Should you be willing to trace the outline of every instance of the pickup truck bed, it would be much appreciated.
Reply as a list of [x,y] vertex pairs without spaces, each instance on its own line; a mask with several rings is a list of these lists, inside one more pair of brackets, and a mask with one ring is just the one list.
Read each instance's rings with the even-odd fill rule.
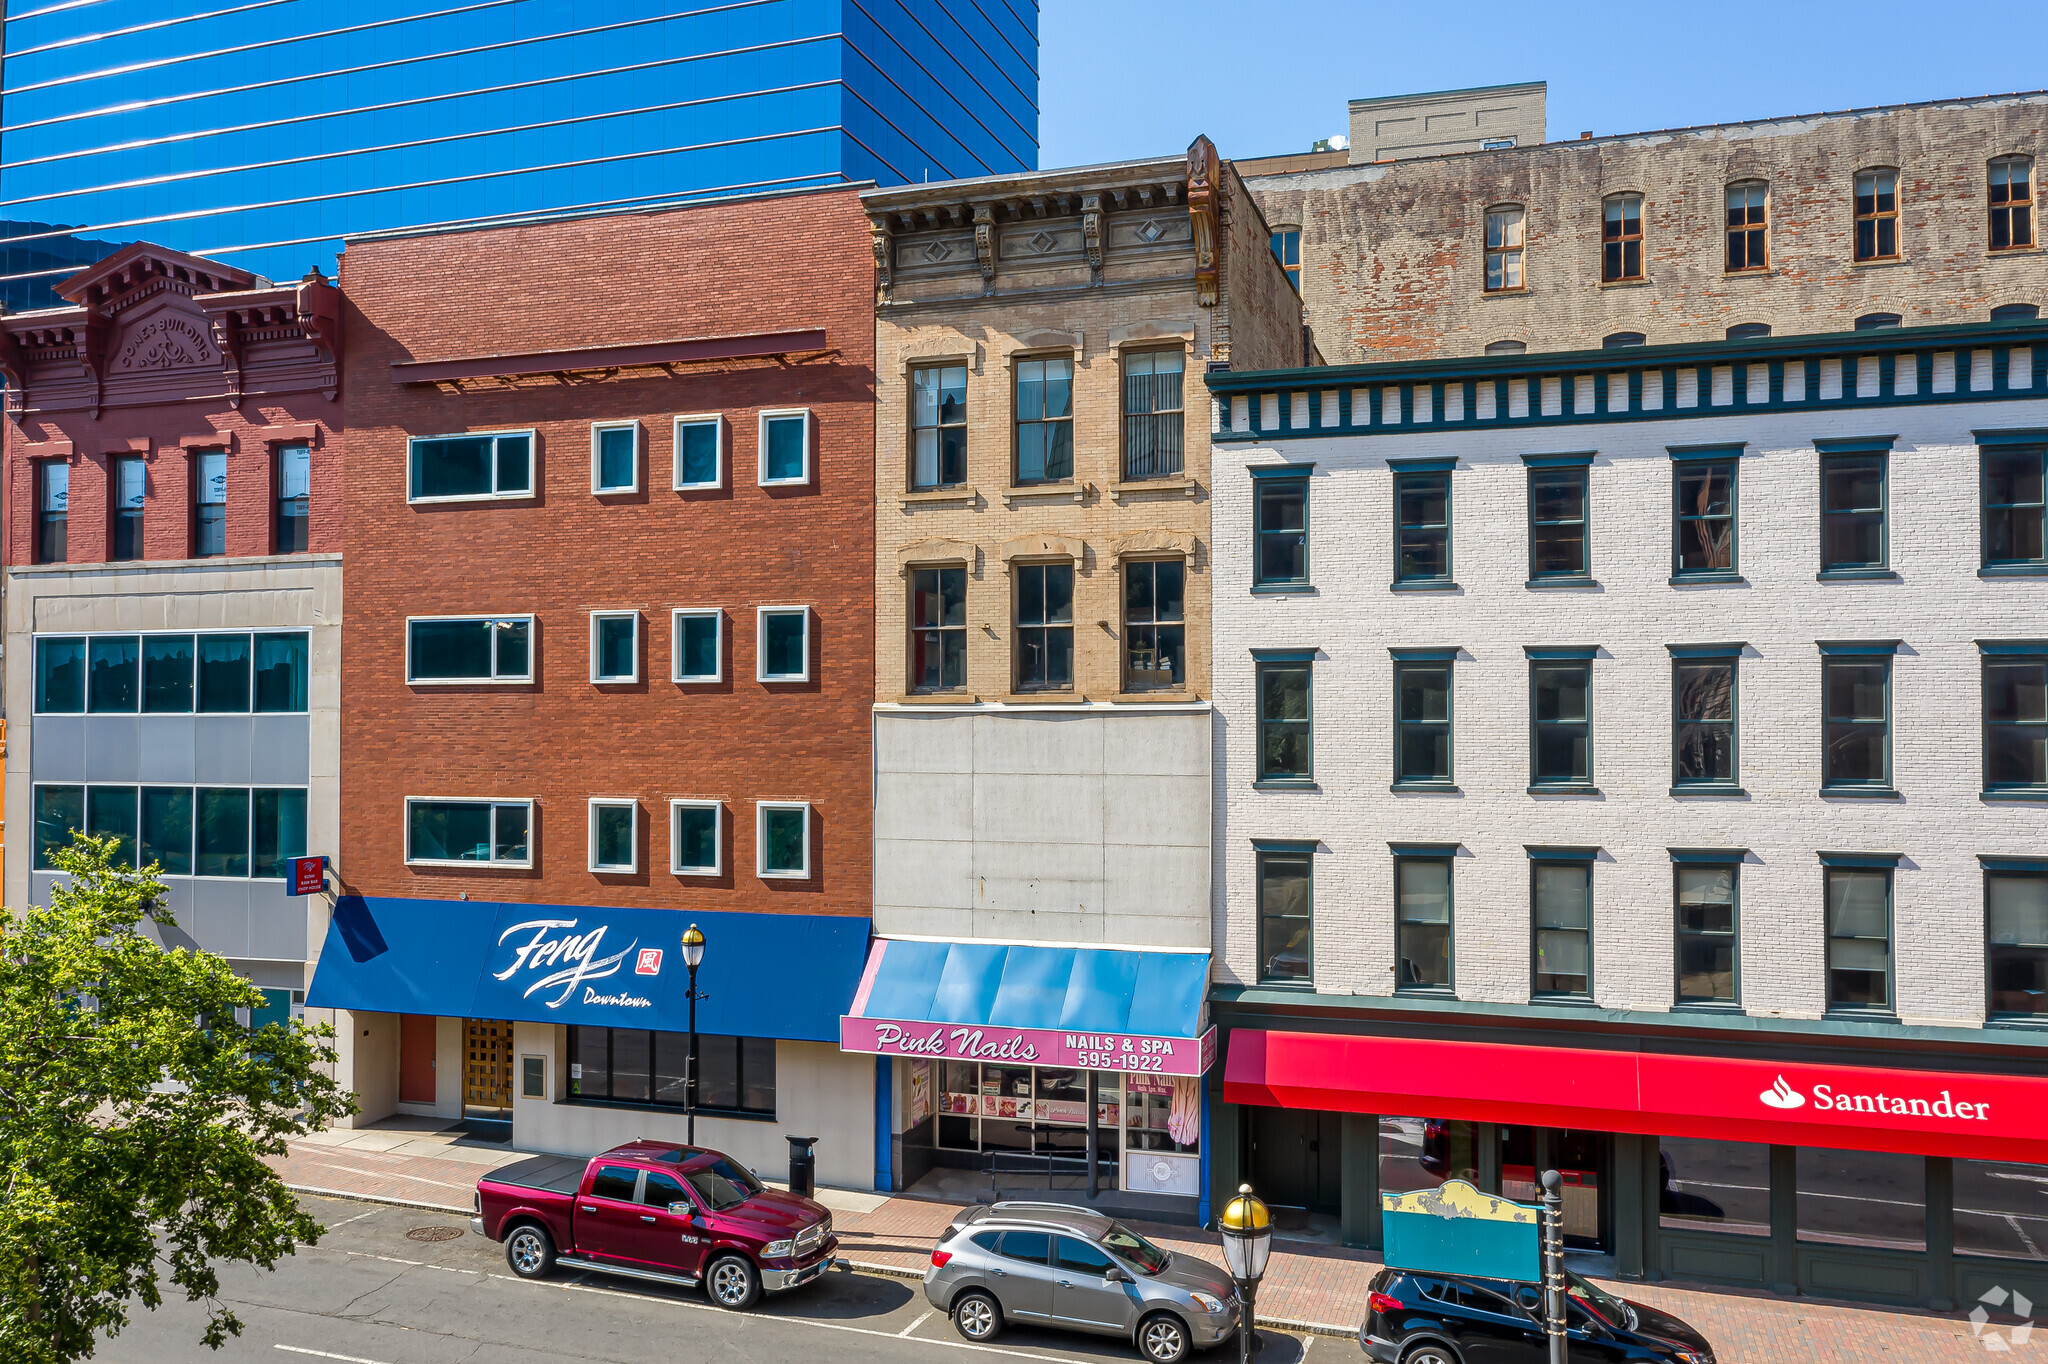
[[547,1191],[572,1197],[578,1193],[588,1162],[584,1160],[550,1156],[534,1156],[490,1171],[488,1178],[493,1182],[522,1188]]

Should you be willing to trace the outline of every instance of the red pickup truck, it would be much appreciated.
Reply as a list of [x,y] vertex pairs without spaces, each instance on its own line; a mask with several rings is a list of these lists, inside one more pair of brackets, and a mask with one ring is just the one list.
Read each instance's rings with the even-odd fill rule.
[[542,1278],[558,1265],[683,1286],[705,1285],[711,1300],[734,1311],[749,1308],[766,1292],[786,1290],[816,1278],[830,1266],[837,1246],[828,1209],[810,1199],[765,1187],[744,1165],[718,1152],[641,1140],[617,1147],[584,1162],[539,1156],[494,1170],[477,1182],[471,1229],[505,1244],[509,1267],[522,1278]]

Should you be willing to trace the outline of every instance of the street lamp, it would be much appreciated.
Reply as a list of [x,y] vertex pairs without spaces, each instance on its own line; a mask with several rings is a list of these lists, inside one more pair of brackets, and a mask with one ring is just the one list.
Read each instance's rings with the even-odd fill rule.
[[1242,1309],[1239,1337],[1239,1364],[1249,1364],[1253,1343],[1255,1315],[1254,1306],[1256,1289],[1265,1272],[1271,1247],[1272,1227],[1270,1212],[1266,1204],[1253,1193],[1250,1184],[1242,1184],[1236,1197],[1226,1207],[1219,1220],[1226,1266],[1235,1282]]
[[696,989],[697,972],[704,954],[705,936],[694,923],[681,936],[681,949],[688,976],[687,990],[689,1039],[686,1066],[685,1100],[687,1129],[686,1143],[694,1148],[694,1113],[697,1082],[698,1043],[696,1009],[698,1001],[705,997]]

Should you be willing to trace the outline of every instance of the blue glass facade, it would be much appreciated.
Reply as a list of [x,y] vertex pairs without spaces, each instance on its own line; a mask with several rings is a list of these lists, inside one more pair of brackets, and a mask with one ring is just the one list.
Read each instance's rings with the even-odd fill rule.
[[1038,21],[1036,0],[199,0],[8,0],[0,89],[0,300],[15,309],[55,304],[48,286],[82,264],[138,239],[220,259],[278,280],[313,267],[332,273],[342,237],[385,229],[867,180],[884,185],[1036,169]]

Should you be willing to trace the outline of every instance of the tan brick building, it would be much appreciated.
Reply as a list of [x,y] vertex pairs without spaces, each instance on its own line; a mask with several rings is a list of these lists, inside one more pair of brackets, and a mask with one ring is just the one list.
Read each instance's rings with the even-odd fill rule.
[[1549,351],[1845,330],[1863,326],[1974,323],[2048,304],[2048,269],[2041,252],[2039,169],[2048,156],[2048,91],[1602,137],[1372,164],[1303,169],[1284,161],[1247,182],[1276,233],[1298,232],[1304,302],[1316,344],[1333,364],[1421,359],[1505,350]]

